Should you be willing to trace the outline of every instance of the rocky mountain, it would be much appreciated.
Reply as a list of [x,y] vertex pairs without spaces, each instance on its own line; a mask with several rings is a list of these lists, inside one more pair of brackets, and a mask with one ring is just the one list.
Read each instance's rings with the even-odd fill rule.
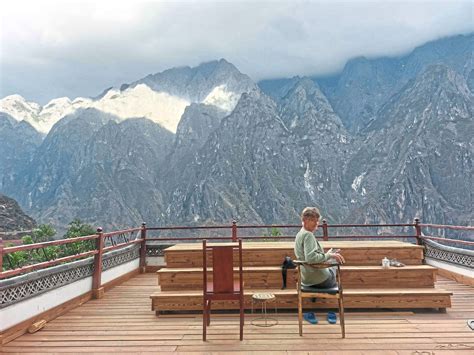
[[465,36],[461,35],[428,43],[416,49],[407,55],[399,58],[382,58],[370,60],[364,57],[356,58],[348,62],[338,79],[335,87],[325,86],[323,90],[327,95],[335,110],[343,119],[346,126],[351,132],[357,133],[364,129],[371,120],[375,119],[377,112],[385,102],[411,80],[417,76],[431,64],[443,64],[454,70],[467,79],[474,69],[473,55],[474,51],[474,34]]
[[[291,133],[291,139],[295,146],[290,149],[298,155],[299,170],[304,172],[302,176],[303,185],[298,183],[294,188],[299,189],[303,187],[310,198],[307,204],[320,205],[327,217],[332,220],[337,220],[346,213],[348,205],[343,198],[341,186],[341,173],[352,150],[352,146],[356,144],[343,125],[341,119],[335,112],[317,84],[308,78],[301,78],[279,103],[279,112],[281,119]],[[291,179],[292,172],[288,171],[287,180]]]
[[263,223],[276,223],[281,220],[293,220],[298,214],[302,204],[313,204],[317,203],[335,216],[337,209],[344,205],[341,198],[339,170],[348,152],[349,139],[339,118],[334,112],[317,86],[309,79],[301,79],[278,105],[260,91],[244,94],[232,114],[222,119],[220,126],[212,133],[204,146],[200,149],[193,162],[185,168],[178,184],[171,196],[169,220],[178,219],[187,223],[200,222],[223,221],[235,218]]
[[[149,225],[228,223],[233,217],[245,223],[296,223],[301,209],[307,205],[317,205],[329,222],[410,222],[417,216],[428,222],[467,225],[473,221],[473,133],[472,51],[466,41],[471,35],[431,42],[400,58],[356,59],[348,63],[341,74],[322,79],[296,77],[261,83],[261,89],[224,59],[195,67],[174,68],[104,92],[84,105],[72,102],[72,110],[53,125],[45,138],[28,124],[30,118],[19,119],[5,113],[0,115],[0,138],[7,145],[0,145],[0,191],[15,198],[24,209],[42,223],[49,222],[62,227],[75,218],[110,229],[134,226],[145,220]],[[10,99],[9,112],[33,115],[37,108],[34,104],[13,105]]]
[[0,193],[0,232],[5,233],[16,231],[30,230],[36,227],[36,222],[30,217],[24,213],[16,201]]
[[155,187],[156,175],[171,145],[172,134],[162,127],[144,118],[132,119],[121,122],[115,117],[94,109],[86,109],[77,111],[56,124],[36,152],[34,159],[23,176],[4,189],[16,195],[22,205],[33,211],[41,211],[40,217],[42,221],[59,225],[65,225],[78,216],[86,220],[106,226],[134,225],[146,218],[150,219],[160,214],[163,203],[160,192]]
[[41,143],[42,137],[30,124],[25,121],[18,122],[9,115],[0,112],[0,191],[4,191],[4,186],[9,184],[18,179],[21,171],[31,163],[35,152]]
[[210,134],[216,130],[220,125],[222,118],[226,116],[226,112],[212,105],[198,104],[190,104],[186,109],[179,123],[172,147],[171,147],[167,162],[163,176],[158,183],[162,185],[164,190],[173,191],[180,182],[175,177],[177,172],[185,170],[187,166],[195,160],[200,149],[204,147]]
[[72,101],[67,98],[60,98],[52,100],[46,105],[43,107],[36,103],[27,101],[21,95],[10,95],[0,100],[0,113],[7,114],[12,118],[19,122],[24,122],[29,124],[38,132],[42,135],[45,136],[56,122],[57,122],[63,117],[73,112],[85,102],[89,102],[91,100],[79,98],[73,101]]
[[[358,133],[376,118],[378,111],[385,102],[411,80],[417,76],[431,64],[443,64],[454,70],[466,79],[472,91],[474,76],[474,34],[470,34],[446,38],[431,42],[416,48],[407,55],[396,58],[389,58],[385,57],[372,59],[360,57],[349,60],[341,73],[329,78],[312,78],[317,82],[348,130],[352,133]],[[283,97],[285,92],[293,85],[294,79],[277,79],[264,81],[258,84],[263,90],[276,99]]]
[[128,87],[132,87],[140,84],[145,84],[153,90],[166,92],[172,95],[178,96],[183,98],[190,102],[208,104],[216,106],[228,112],[232,111],[243,92],[250,92],[256,89],[256,84],[246,75],[241,73],[235,66],[224,59],[219,59],[221,60],[204,63],[194,68],[188,67],[173,68],[160,73],[148,76],[129,85]]
[[289,137],[277,113],[277,108],[274,102],[260,93],[254,92],[249,94],[244,94],[232,114],[223,119],[218,129],[213,132],[194,160],[181,174],[178,188],[172,192],[168,218],[192,222],[203,223],[213,221],[228,221],[235,217],[240,219],[261,222],[276,215],[287,215],[294,211],[287,211],[284,207],[287,203],[287,195],[291,187],[280,179],[281,169],[287,168],[283,161],[290,152],[284,148]]
[[434,65],[429,67],[414,80],[409,82],[399,93],[391,98],[379,111],[376,119],[364,131],[366,138],[356,153],[352,156],[345,173],[346,179],[343,185],[350,199],[364,205],[359,212],[362,216],[368,216],[367,209],[383,210],[390,220],[406,220],[407,216],[418,216],[425,220],[435,220],[441,224],[461,224],[471,220],[474,215],[473,203],[474,173],[473,167],[474,145],[474,98],[463,76],[443,65]]
[[151,75],[130,84],[124,84],[119,88],[109,88],[95,98],[85,98],[81,97],[71,100],[67,97],[54,99],[43,107],[38,104],[26,101],[23,97],[16,95],[7,96],[0,101],[0,112],[4,112],[19,121],[25,121],[29,123],[39,132],[45,136],[60,119],[81,109],[93,108],[116,116],[118,120],[125,120],[131,117],[145,117],[159,124],[170,131],[175,133],[181,117],[186,107],[192,103],[201,103],[214,106],[230,114],[243,92],[249,92],[257,88],[249,77],[241,73],[231,64],[221,58],[221,60],[204,63],[194,68],[187,67],[170,69],[163,72]]
[[280,100],[290,91],[301,78],[298,76],[291,78],[273,79],[263,80],[258,83],[259,88],[266,94],[274,100],[278,102]]

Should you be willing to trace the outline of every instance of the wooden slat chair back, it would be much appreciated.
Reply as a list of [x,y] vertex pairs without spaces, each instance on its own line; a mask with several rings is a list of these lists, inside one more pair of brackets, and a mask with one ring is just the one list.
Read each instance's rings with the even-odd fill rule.
[[[238,243],[227,243],[208,245],[206,240],[203,240],[203,341],[206,341],[207,328],[210,324],[210,318],[211,302],[214,300],[235,300],[239,301],[240,313],[240,340],[243,340],[244,310],[243,276],[242,263],[242,240],[238,240]],[[234,278],[234,251],[238,249],[238,261],[239,273],[238,282]],[[208,280],[207,259],[207,253],[212,252],[212,281]]]
[[[297,265],[298,269],[297,287],[298,297],[298,311],[299,335],[303,336],[303,320],[302,303],[304,298],[316,298],[337,299],[338,301],[339,314],[342,338],[345,338],[345,324],[344,315],[343,292],[343,286],[341,280],[340,264],[329,263],[311,264],[304,261],[294,260],[293,262]],[[337,267],[336,280],[338,286],[331,288],[319,288],[303,286],[301,278],[301,265],[310,265],[311,267],[323,269],[333,267]]]

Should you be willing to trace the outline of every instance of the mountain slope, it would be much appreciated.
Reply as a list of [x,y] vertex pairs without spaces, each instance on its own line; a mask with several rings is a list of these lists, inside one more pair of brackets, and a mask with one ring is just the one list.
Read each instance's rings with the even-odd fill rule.
[[30,230],[36,226],[36,222],[30,217],[23,212],[16,201],[0,193],[0,232],[10,232],[15,231]]
[[[259,92],[244,94],[232,114],[223,118],[218,129],[214,130],[193,160],[184,170],[177,185],[170,195],[169,221],[184,221],[188,223],[223,222],[232,218],[263,223],[275,223],[281,220],[292,220],[296,218],[302,205],[319,203],[329,215],[337,216],[336,211],[343,203],[338,187],[341,165],[348,144],[342,124],[320,91],[310,79],[302,79],[284,99],[279,107],[267,96]],[[335,145],[333,140],[337,137],[341,140]]]
[[0,191],[4,190],[6,185],[10,184],[19,178],[19,173],[30,164],[36,150],[41,144],[42,137],[31,125],[24,121],[18,122],[9,115],[0,112]]
[[454,223],[465,224],[473,215],[472,203],[474,187],[474,174],[472,157],[474,156],[474,121],[474,98],[463,77],[446,66],[434,65],[418,76],[416,80],[410,82],[379,111],[378,117],[367,129],[367,137],[348,165],[344,187],[354,201],[363,202],[373,199],[387,214],[390,219],[396,221],[411,221],[416,215],[426,220],[449,224]]
[[349,130],[356,133],[361,131],[369,122],[375,118],[376,113],[387,100],[411,80],[417,76],[431,64],[443,64],[457,72],[466,79],[474,68],[473,54],[474,50],[474,34],[464,36],[460,35],[431,42],[417,48],[409,54],[400,58],[382,58],[370,60],[362,57],[349,61],[340,76],[336,86],[332,88],[325,87],[324,90],[335,110],[341,117]]
[[[469,34],[445,38],[430,42],[416,48],[407,55],[397,58],[390,58],[386,57],[371,59],[360,57],[348,61],[341,73],[328,78],[312,78],[318,83],[334,109],[350,132],[357,134],[376,118],[378,111],[382,105],[405,86],[408,82],[416,77],[430,65],[437,64],[443,64],[457,72],[466,79],[471,90],[474,86],[474,34]],[[259,85],[266,93],[278,100],[285,95],[294,83],[295,78],[290,79],[278,79],[261,81]]]
[[117,124],[117,118],[93,109],[79,110],[60,121],[47,136],[35,154],[35,158],[22,178],[7,186],[5,190],[18,199],[30,212],[43,221],[61,225],[65,225],[78,216],[91,223],[104,223],[104,226],[125,226],[137,223],[147,217],[156,216],[163,203],[160,196],[154,185],[159,168],[172,142],[172,134],[158,125],[146,119],[127,120]]
[[[296,77],[276,83],[266,82],[271,97],[262,92],[232,65],[222,60],[203,64],[195,68],[175,68],[123,86],[119,89],[109,88],[96,98],[77,101],[56,100],[52,106],[41,108],[53,115],[69,105],[80,107],[55,123],[45,138],[24,120],[19,122],[8,114],[0,114],[0,150],[0,191],[15,198],[26,211],[43,223],[51,222],[61,227],[78,217],[90,223],[108,228],[128,227],[146,221],[149,225],[227,223],[233,218],[250,223],[294,223],[304,205],[317,205],[329,222],[410,222],[417,216],[426,222],[470,224],[474,217],[472,205],[473,177],[473,123],[472,64],[465,43],[466,35],[425,45],[403,58],[369,60],[361,58],[348,63],[345,73],[316,82],[312,79]],[[36,108],[30,102],[13,108],[34,114]],[[338,93],[347,101],[338,106],[334,99]],[[175,125],[176,133],[155,122]],[[336,107],[356,116],[341,116]],[[176,98],[183,104],[171,104]],[[135,111],[143,114],[133,119]]]

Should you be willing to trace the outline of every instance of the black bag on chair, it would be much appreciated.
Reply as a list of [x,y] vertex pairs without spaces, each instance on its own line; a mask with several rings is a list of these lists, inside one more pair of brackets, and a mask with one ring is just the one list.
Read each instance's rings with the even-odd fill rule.
[[282,289],[285,289],[287,286],[287,269],[294,269],[297,267],[293,262],[290,256],[286,256],[282,264],[282,280],[283,282]]

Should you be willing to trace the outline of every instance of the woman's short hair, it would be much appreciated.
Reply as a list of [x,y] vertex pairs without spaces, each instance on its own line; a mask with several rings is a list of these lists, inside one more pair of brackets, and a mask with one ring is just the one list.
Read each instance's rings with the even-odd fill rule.
[[307,207],[305,208],[304,208],[301,214],[301,218],[304,219],[319,219],[320,217],[320,213],[317,207]]

